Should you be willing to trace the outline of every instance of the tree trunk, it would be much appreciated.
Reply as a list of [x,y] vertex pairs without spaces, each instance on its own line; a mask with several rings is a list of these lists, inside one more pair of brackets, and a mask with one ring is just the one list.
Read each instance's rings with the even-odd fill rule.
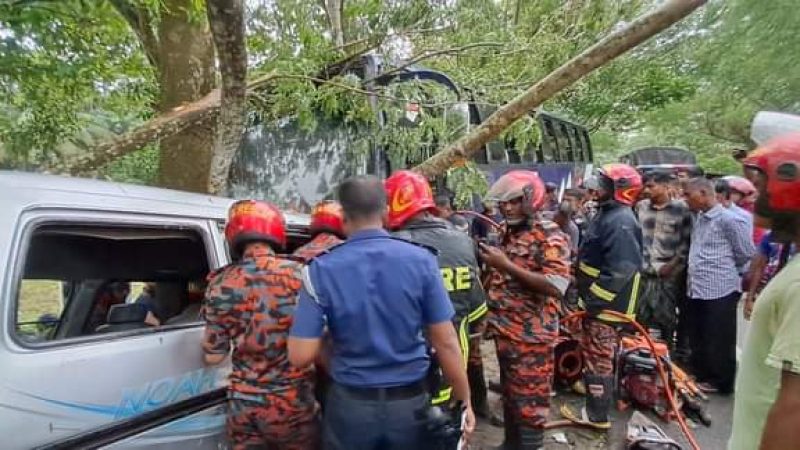
[[[206,22],[191,14],[193,0],[163,0],[158,29],[160,48],[159,47],[161,101],[159,106],[160,112],[168,112],[179,106],[199,100],[211,92],[215,85],[214,51],[211,34]],[[214,121],[199,121],[171,136],[162,139],[160,145],[159,185],[166,187],[197,192],[206,192],[214,142]]]
[[456,163],[470,157],[520,118],[543,103],[557,93],[593,71],[675,23],[708,1],[706,0],[667,0],[662,5],[640,17],[620,30],[613,32],[536,83],[527,90],[496,111],[470,133],[455,142],[414,168],[418,172],[430,177],[441,175]]
[[207,11],[218,56],[222,83],[220,103],[221,107],[216,129],[216,136],[208,183],[208,192],[214,194],[222,193],[226,186],[230,166],[241,142],[246,123],[247,111],[246,95],[247,91],[247,55],[245,41],[245,29],[243,0],[207,0]]
[[345,41],[343,23],[343,8],[344,0],[322,0],[322,3],[325,9],[329,22],[334,43],[337,48],[343,48]]

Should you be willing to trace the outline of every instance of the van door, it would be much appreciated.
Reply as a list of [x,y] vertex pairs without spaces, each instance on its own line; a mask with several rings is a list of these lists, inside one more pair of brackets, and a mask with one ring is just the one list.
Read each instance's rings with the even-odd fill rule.
[[222,264],[217,233],[209,220],[55,209],[37,209],[24,212],[16,231],[3,289],[3,313],[0,364],[2,371],[0,389],[0,429],[4,430],[3,448],[28,448],[42,446],[73,447],[68,439],[78,437],[85,443],[114,442],[124,437],[115,447],[178,448],[218,448],[224,438],[224,381],[229,367],[208,368],[203,365],[201,346],[202,331],[201,306],[208,271]]

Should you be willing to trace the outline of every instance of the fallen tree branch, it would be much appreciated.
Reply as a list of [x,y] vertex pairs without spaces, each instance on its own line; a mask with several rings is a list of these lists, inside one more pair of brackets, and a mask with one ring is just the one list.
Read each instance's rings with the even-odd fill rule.
[[593,71],[638,45],[680,20],[705,3],[708,0],[667,0],[655,9],[641,16],[626,26],[610,34],[551,73],[496,111],[470,133],[455,142],[414,168],[418,172],[429,177],[434,177],[442,174],[455,164],[472,156],[516,121],[562,90],[584,77]]
[[[198,101],[181,106],[148,121],[126,134],[95,146],[91,151],[63,162],[47,167],[46,171],[54,173],[66,173],[76,176],[93,174],[107,164],[150,143],[181,132],[193,126],[216,119],[221,102],[219,87]],[[388,100],[406,103],[408,99],[384,94],[322,78],[293,74],[282,74],[272,73],[250,81],[247,85],[247,96],[259,98],[263,101],[263,96],[258,92],[279,79],[290,79],[307,81],[319,85],[325,85],[364,95],[369,95]],[[423,107],[433,108],[463,103],[458,101],[431,103],[416,102]],[[494,107],[500,105],[484,102],[474,102],[477,104]]]

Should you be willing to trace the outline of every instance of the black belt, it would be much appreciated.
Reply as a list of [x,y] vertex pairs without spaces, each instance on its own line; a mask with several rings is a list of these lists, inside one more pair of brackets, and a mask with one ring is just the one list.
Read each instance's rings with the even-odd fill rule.
[[336,386],[352,397],[362,400],[396,400],[409,399],[424,394],[428,392],[427,384],[422,380],[408,385],[382,388],[358,387],[348,386],[336,383]]

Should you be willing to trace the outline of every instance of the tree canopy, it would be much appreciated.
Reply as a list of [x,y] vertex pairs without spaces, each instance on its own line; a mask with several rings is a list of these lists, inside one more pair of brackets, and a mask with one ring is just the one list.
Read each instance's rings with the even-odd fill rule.
[[[292,116],[309,131],[315,127],[320,113],[358,127],[370,127],[377,120],[360,80],[340,69],[367,51],[385,56],[387,70],[413,62],[443,71],[487,109],[499,106],[608,33],[659,3],[653,0],[549,0],[530,2],[519,0],[390,0],[265,0],[244,2],[249,82],[273,75],[268,82],[248,87],[248,120],[266,121]],[[188,88],[177,74],[180,53],[203,52],[181,41],[175,23],[186,23],[189,31],[211,43],[205,2],[198,0],[18,0],[0,2],[0,157],[2,166],[31,169],[49,167],[90,151],[100,143],[176,106],[200,99],[221,82],[212,60],[192,70],[209,72]],[[794,70],[794,51],[800,39],[792,30],[800,13],[789,1],[713,0],[702,12],[548,100],[541,108],[586,125],[591,131],[598,161],[607,161],[643,145],[679,145],[698,153],[701,164],[716,172],[736,170],[729,150],[748,146],[748,124],[755,112],[762,109],[797,111],[800,77]],[[373,127],[364,146],[380,142],[398,158],[417,160],[421,154],[436,149],[465,132],[446,111],[457,103],[449,92],[395,85],[379,92],[378,100],[400,121],[406,103],[421,103],[424,111],[416,127]],[[186,164],[198,159],[193,150],[214,128],[205,124],[205,134],[185,130],[189,144],[155,142],[94,169],[95,173],[112,179],[165,185]],[[506,132],[522,148],[537,138],[533,119],[520,121]],[[191,91],[175,97],[175,90]]]

